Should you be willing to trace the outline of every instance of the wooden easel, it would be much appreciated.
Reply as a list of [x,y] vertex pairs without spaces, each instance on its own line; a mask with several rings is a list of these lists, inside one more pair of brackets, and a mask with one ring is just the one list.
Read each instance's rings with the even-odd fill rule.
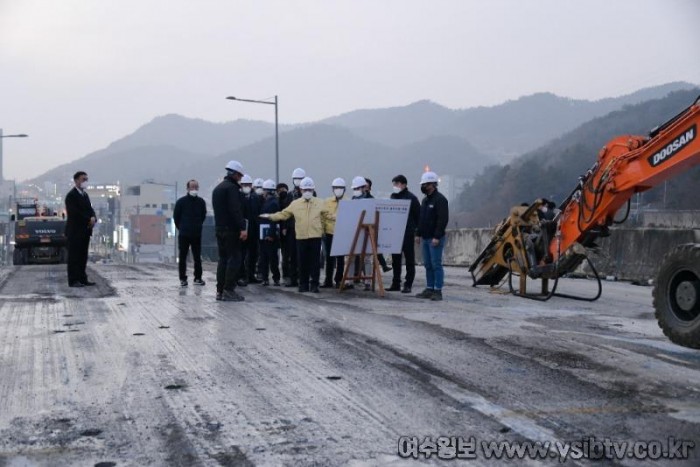
[[[375,291],[375,283],[378,283],[380,296],[384,297],[384,290],[378,257],[377,241],[379,221],[379,212],[375,210],[375,218],[373,223],[364,223],[366,210],[363,210],[359,219],[349,255],[346,262],[343,277],[339,287],[339,292],[344,291],[346,280],[362,280],[371,278],[372,282],[372,290]],[[362,268],[367,254],[372,255],[372,266],[371,275],[367,276],[363,275]],[[350,268],[354,265],[356,257],[359,257],[359,263],[361,267],[356,269],[354,276],[349,276]],[[359,254],[355,253],[360,235],[363,235],[362,240],[362,248]],[[366,253],[368,241],[371,247],[371,253]]]

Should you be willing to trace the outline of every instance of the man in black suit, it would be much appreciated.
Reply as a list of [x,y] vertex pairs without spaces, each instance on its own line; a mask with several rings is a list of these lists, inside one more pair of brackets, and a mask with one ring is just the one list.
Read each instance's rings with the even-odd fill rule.
[[67,238],[68,254],[67,266],[68,274],[68,282],[70,287],[77,287],[92,286],[96,284],[87,279],[86,268],[88,257],[88,249],[93,227],[96,222],[96,215],[86,191],[88,178],[87,173],[79,171],[73,176],[75,187],[66,194],[65,202],[67,217],[65,232]]

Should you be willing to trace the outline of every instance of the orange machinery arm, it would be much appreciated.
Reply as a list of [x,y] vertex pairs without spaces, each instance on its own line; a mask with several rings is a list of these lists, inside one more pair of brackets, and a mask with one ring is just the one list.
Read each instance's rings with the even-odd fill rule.
[[571,247],[592,231],[611,225],[616,212],[636,193],[646,191],[700,163],[700,138],[697,131],[700,126],[700,97],[695,103],[666,123],[652,132],[649,137],[637,136],[621,136],[610,141],[599,153],[597,162],[580,180],[578,186],[561,206],[562,211],[559,220],[559,234],[552,239],[549,245],[549,254],[556,261]]

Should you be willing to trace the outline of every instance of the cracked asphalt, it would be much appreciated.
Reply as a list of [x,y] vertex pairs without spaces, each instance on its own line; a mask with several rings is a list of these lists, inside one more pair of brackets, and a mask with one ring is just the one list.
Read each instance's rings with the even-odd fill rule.
[[[245,303],[215,302],[213,264],[205,265],[205,287],[180,288],[174,266],[149,264],[125,265],[91,265],[89,272],[97,287],[68,289],[63,265],[0,267],[0,466],[109,465],[225,466],[244,465],[458,465],[461,461],[403,459],[397,455],[399,437],[456,436],[486,440],[571,442],[589,437],[633,442],[674,438],[700,442],[700,352],[676,346],[665,339],[653,316],[651,288],[605,281],[602,299],[589,304],[556,297],[545,303],[516,298],[495,290],[472,288],[466,269],[448,268],[443,302],[429,302],[391,292],[384,298],[359,290],[302,295],[291,289],[251,285],[241,289]],[[560,291],[593,295],[595,286],[590,280],[562,280]],[[623,459],[597,465],[666,465],[664,461]],[[524,462],[476,458],[467,465],[519,465]],[[700,445],[687,458],[672,465],[700,465]],[[527,460],[528,465],[562,465],[558,460]],[[568,461],[567,465],[585,465],[585,461]],[[413,292],[423,288],[419,279]]]

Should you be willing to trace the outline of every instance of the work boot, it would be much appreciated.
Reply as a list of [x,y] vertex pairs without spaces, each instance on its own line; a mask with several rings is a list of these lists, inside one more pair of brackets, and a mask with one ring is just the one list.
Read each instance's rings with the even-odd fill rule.
[[430,298],[431,301],[442,301],[443,299],[441,290],[434,290],[432,295]]
[[387,265],[388,266],[383,266],[382,269],[384,273],[388,272],[392,270],[392,267],[391,267]]
[[249,284],[248,283],[245,279],[238,279],[237,284],[237,285],[241,287],[245,287]]
[[238,302],[243,301],[246,299],[235,291],[229,291],[225,290],[222,295],[222,301],[227,301]]
[[421,292],[415,295],[415,297],[425,299],[431,299],[432,296],[434,292],[433,289],[427,288]]
[[199,279],[194,279],[194,285],[200,286],[204,286],[205,284],[205,283],[201,278]]
[[185,278],[185,280],[180,280],[180,286],[182,287],[186,287],[188,286],[188,282]]
[[404,285],[403,290],[402,288],[401,293],[406,294],[410,294],[411,292],[411,286],[409,285]]
[[392,283],[392,285],[388,288],[384,290],[388,291],[400,291],[401,289],[400,284],[394,283]]

